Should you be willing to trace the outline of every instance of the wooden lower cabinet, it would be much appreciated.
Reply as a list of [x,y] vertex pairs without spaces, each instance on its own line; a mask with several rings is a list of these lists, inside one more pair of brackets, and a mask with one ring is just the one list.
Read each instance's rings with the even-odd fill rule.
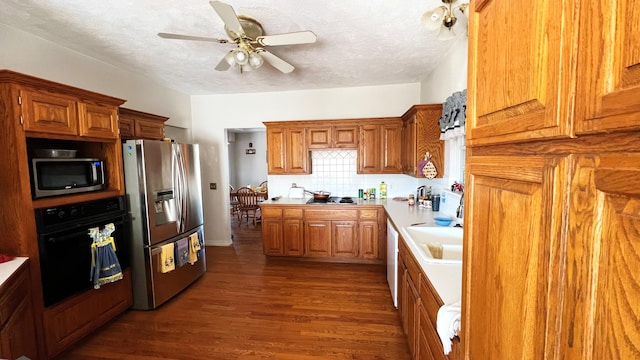
[[444,304],[428,279],[411,253],[403,240],[399,240],[398,281],[398,309],[413,360],[461,360],[461,355],[459,338],[454,338],[452,349],[448,355],[444,354],[443,346],[436,330],[437,311]]
[[122,280],[107,284],[98,289],[89,290],[53,307],[45,309],[43,316],[43,320],[45,331],[47,355],[53,357],[101,326],[131,306],[133,301],[132,296],[132,286],[130,269],[123,271],[124,278]]
[[263,251],[265,255],[277,255],[300,256],[304,255],[303,232],[302,209],[264,207],[261,209],[262,217],[262,227]]
[[322,258],[351,259],[367,262],[372,261],[378,263],[384,259],[380,248],[386,248],[383,237],[387,235],[384,228],[386,220],[384,210],[381,206],[350,206],[348,210],[343,206],[334,206],[330,205],[320,210],[318,205],[308,206],[296,206],[261,204],[263,250],[265,255],[280,256],[300,256]]
[[33,304],[31,297],[29,270],[28,263],[24,263],[18,269],[0,288],[0,357],[4,359],[14,359],[24,356],[34,360],[39,358],[36,336],[36,327]]

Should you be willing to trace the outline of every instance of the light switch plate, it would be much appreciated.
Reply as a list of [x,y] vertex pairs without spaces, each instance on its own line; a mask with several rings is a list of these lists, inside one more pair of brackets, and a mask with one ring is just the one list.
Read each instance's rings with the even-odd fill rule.
[[210,183],[210,189],[212,190],[216,190],[217,188],[217,184],[215,183]]

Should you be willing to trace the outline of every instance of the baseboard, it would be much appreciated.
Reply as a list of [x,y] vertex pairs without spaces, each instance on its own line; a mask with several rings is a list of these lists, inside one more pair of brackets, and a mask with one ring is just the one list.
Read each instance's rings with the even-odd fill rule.
[[231,239],[226,239],[228,240],[205,240],[205,245],[208,246],[228,246],[232,245],[232,243]]

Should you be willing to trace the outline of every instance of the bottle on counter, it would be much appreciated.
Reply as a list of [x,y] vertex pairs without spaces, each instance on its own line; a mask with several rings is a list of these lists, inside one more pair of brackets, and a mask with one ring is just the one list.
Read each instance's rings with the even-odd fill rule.
[[380,185],[379,194],[380,195],[380,199],[386,199],[387,195],[387,185],[386,185],[383,180]]
[[375,188],[371,188],[369,192],[369,199],[370,199],[374,200],[376,197],[375,192],[376,194],[376,190]]
[[368,198],[368,191],[366,190],[364,190],[363,195],[363,200],[367,200]]
[[408,197],[408,204],[409,206],[413,206],[415,203],[415,196],[414,194],[410,194]]

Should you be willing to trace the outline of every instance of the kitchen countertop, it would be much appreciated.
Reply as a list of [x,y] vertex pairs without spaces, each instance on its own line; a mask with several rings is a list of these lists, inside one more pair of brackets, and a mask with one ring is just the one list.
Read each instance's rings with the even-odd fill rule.
[[4,285],[6,281],[28,258],[26,257],[17,257],[7,262],[0,263],[0,286]]
[[[410,238],[403,228],[419,223],[424,226],[437,226],[433,218],[441,216],[454,218],[451,226],[455,225],[455,215],[434,211],[417,205],[409,206],[407,201],[397,201],[390,198],[371,200],[357,199],[356,205],[379,205],[384,207],[389,218],[398,231],[400,236],[405,239]],[[435,264],[422,261],[416,244],[411,241],[405,240],[405,242],[445,305],[461,300],[462,274],[462,267],[458,264]],[[305,205],[309,197],[301,198],[288,198],[282,197],[277,200],[268,200],[260,204],[266,205]],[[326,206],[350,208],[354,206],[350,204],[336,204],[334,205],[308,205],[322,207]]]

